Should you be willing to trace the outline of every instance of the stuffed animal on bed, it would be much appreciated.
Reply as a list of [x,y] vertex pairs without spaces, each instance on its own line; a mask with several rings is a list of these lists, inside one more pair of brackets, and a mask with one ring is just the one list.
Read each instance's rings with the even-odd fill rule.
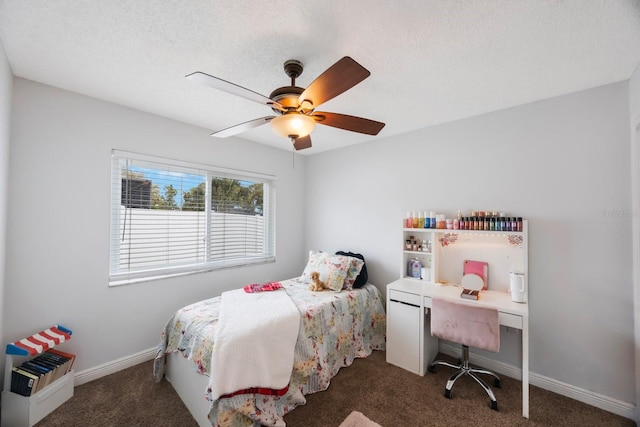
[[320,276],[319,272],[315,271],[314,271],[310,273],[310,278],[312,282],[310,286],[310,290],[313,291],[322,291],[325,289],[329,289],[329,287],[324,282],[320,280]]

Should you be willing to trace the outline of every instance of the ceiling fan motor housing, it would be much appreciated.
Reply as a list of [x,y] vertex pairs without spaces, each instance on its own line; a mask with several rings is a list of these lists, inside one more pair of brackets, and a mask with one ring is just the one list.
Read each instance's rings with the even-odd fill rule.
[[[277,102],[288,110],[295,110],[299,108],[298,101],[299,96],[303,93],[304,89],[296,86],[286,86],[275,89],[270,95],[269,98]],[[275,108],[271,109],[278,114],[282,114],[282,111]]]

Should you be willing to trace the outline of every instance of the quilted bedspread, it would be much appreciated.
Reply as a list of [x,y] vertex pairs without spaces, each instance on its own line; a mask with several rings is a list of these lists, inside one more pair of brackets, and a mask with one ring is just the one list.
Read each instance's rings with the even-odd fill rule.
[[[351,365],[355,358],[369,356],[373,350],[385,350],[386,318],[380,294],[375,286],[368,284],[358,290],[335,292],[310,292],[307,285],[298,278],[280,282],[300,310],[301,322],[294,357],[294,364],[288,392],[281,397],[261,394],[242,394],[217,400],[211,403],[209,418],[213,425],[223,427],[256,426],[284,426],[283,416],[297,406],[306,403],[305,395],[324,390],[329,386],[331,378],[336,375],[340,368]],[[194,369],[205,376],[209,373],[214,334],[220,309],[220,296],[189,305],[177,311],[168,322],[162,332],[154,367],[155,378],[159,382],[164,375],[164,354],[177,351],[194,363]],[[203,390],[203,394],[211,401],[210,390]]]

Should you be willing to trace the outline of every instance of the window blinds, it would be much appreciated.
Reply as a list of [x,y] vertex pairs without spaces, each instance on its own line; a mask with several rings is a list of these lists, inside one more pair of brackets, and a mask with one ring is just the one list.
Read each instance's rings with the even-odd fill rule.
[[275,257],[275,187],[273,178],[251,173],[246,173],[114,151],[112,157],[110,285],[114,285],[253,263],[274,261]]

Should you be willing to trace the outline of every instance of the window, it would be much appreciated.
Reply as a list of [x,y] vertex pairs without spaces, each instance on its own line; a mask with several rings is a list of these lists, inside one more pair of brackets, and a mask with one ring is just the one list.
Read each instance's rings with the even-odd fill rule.
[[110,286],[249,264],[271,262],[275,261],[275,179],[270,176],[197,165],[114,150],[112,155],[111,214],[111,242],[109,280]]

